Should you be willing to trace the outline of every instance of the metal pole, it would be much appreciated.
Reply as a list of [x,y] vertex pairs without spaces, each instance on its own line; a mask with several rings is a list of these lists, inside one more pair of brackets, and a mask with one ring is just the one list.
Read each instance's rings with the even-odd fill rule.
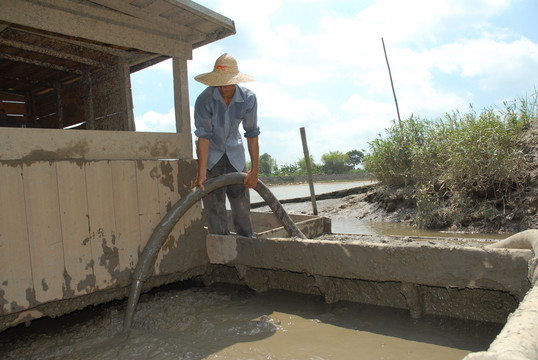
[[396,106],[397,113],[399,125],[400,125],[401,128],[401,122],[399,110],[396,96],[395,92],[392,78],[390,68],[388,59],[387,55],[383,38],[381,38],[386,61],[390,80],[393,94]]
[[305,160],[306,167],[307,169],[309,186],[310,190],[312,206],[314,215],[318,215],[315,193],[314,189],[310,159],[305,132],[305,128],[301,126],[300,130]]

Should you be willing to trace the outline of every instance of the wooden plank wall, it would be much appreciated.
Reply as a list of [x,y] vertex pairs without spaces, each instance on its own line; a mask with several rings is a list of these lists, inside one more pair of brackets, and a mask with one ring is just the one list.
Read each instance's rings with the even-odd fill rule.
[[[15,161],[0,161],[0,316],[18,312],[52,301],[71,298],[101,290],[130,285],[131,273],[146,242],[154,228],[172,205],[181,198],[178,189],[179,169],[192,169],[190,161],[164,160],[113,160],[81,161],[53,161],[26,163]],[[207,264],[204,239],[190,239],[188,226],[202,228],[201,207],[199,203],[189,211],[186,219],[177,224],[162,250],[155,267],[156,274],[168,274]],[[182,249],[187,251],[170,251],[170,249]],[[194,229],[194,233],[199,234],[201,229]],[[198,254],[196,259],[190,259],[194,254]],[[161,266],[164,260],[168,266]]]

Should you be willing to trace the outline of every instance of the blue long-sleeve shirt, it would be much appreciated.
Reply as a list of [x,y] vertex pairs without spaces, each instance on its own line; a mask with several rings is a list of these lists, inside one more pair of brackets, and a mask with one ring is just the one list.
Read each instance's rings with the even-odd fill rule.
[[257,102],[256,95],[249,89],[236,85],[236,89],[229,105],[227,106],[217,87],[208,87],[199,95],[195,103],[195,135],[200,138],[210,139],[207,169],[211,169],[225,153],[228,157],[230,162],[237,171],[244,171],[246,164],[246,160],[242,137],[238,127],[242,123],[246,138],[259,136],[260,132],[257,122]]

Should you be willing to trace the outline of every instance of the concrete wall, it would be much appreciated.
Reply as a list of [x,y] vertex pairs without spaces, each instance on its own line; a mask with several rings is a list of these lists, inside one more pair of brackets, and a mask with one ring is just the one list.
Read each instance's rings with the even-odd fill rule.
[[[190,189],[190,184],[196,173],[196,162],[186,155],[184,160],[165,160],[182,156],[181,134],[145,134],[129,132],[81,131],[22,129],[7,129],[0,131],[0,329],[46,315],[55,316],[89,305],[124,297],[130,281],[130,275],[137,263],[138,257],[155,226],[174,203]],[[162,249],[155,266],[155,278],[147,282],[149,286],[191,277],[204,273],[207,262],[201,204],[196,204],[175,227]],[[99,159],[108,155],[108,160]]]
[[448,316],[466,319],[503,323],[529,290],[530,284],[527,277],[528,263],[532,256],[531,250],[499,249],[487,249],[449,245],[444,240],[434,244],[395,237],[385,239],[380,236],[357,236],[357,240],[343,242],[336,240],[303,240],[279,238],[263,239],[253,239],[229,236],[208,235],[206,240],[208,253],[211,265],[206,276],[206,283],[221,282],[245,284],[257,291],[280,289],[324,296],[327,302],[348,301],[409,309],[412,317],[419,317],[425,314]]

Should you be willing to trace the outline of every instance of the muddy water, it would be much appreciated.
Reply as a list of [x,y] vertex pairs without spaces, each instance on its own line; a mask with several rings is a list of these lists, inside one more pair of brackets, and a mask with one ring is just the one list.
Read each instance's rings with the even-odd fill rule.
[[376,222],[367,221],[354,218],[343,218],[333,217],[331,221],[333,233],[348,234],[381,235],[433,237],[450,238],[488,239],[492,239],[501,240],[511,235],[509,234],[492,234],[470,233],[463,233],[444,231],[440,231],[419,229],[402,223]]
[[[309,184],[289,184],[287,185],[276,185],[268,186],[271,191],[279,200],[303,197],[310,197],[310,191]],[[337,182],[315,183],[314,188],[316,194],[323,194],[332,192],[342,190],[373,184],[374,182],[370,180],[363,180],[359,181]],[[263,202],[263,198],[255,191],[251,189],[250,193],[251,203]]]
[[[332,214],[328,215],[331,219],[333,233],[352,234],[377,235],[419,236],[426,237],[449,237],[487,239],[494,239],[499,240],[507,237],[511,234],[470,234],[438,231],[426,230],[422,230],[408,225],[404,223],[382,222],[375,222],[359,219],[353,216],[344,216]],[[269,186],[270,189],[279,200],[310,196],[309,184],[292,184],[286,185]],[[315,183],[315,188],[316,194],[322,194],[371,184],[373,181],[356,181],[352,182]],[[312,214],[311,204],[307,202],[304,203],[289,203],[283,205],[288,213],[293,214]],[[334,207],[338,207],[340,204],[331,200],[322,200],[317,202],[318,208],[323,216],[324,203],[330,204]],[[252,203],[264,201],[253,189],[250,193]],[[269,207],[256,208],[256,211],[269,212]]]
[[169,289],[142,296],[135,318],[134,329],[122,332],[122,324],[125,302],[90,309],[55,320],[44,319],[36,321],[28,328],[21,327],[8,330],[0,334],[0,359],[252,359],[460,359],[470,352],[486,349],[502,325],[435,317],[412,320],[406,311],[351,303],[326,304],[322,298],[281,292],[256,293],[244,288],[228,286],[214,286],[209,288]]

